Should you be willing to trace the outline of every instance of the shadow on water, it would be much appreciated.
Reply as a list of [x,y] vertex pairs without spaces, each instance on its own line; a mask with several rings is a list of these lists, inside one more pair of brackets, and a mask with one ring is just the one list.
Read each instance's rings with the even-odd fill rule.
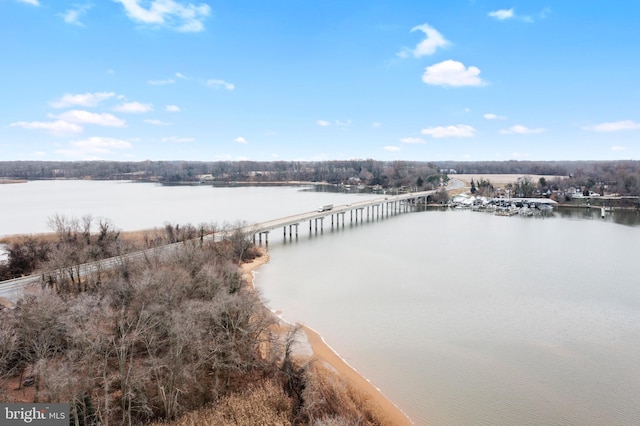
[[618,209],[611,211],[607,211],[604,218],[601,217],[601,212],[600,208],[588,208],[566,207],[559,207],[554,213],[564,218],[579,220],[599,220],[629,226],[640,226],[640,211],[632,209]]

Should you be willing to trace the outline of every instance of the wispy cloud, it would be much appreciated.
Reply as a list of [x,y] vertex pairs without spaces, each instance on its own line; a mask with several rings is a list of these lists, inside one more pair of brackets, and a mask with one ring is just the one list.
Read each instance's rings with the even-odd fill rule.
[[474,137],[476,129],[469,125],[457,124],[459,125],[441,126],[422,129],[421,133],[425,135],[429,135],[435,138],[443,138],[450,137],[467,138]]
[[550,13],[552,9],[546,8],[542,9],[542,11],[536,14],[532,15],[522,15],[516,14],[513,8],[509,9],[502,9],[490,12],[487,15],[491,17],[501,21],[508,20],[517,20],[528,23],[533,23],[539,19],[546,19]]
[[611,150],[616,151],[622,151],[626,150],[626,147],[622,146],[613,146],[612,145]]
[[111,92],[97,92],[95,93],[73,94],[66,94],[56,101],[49,102],[49,104],[55,108],[65,108],[73,106],[94,107],[103,101],[111,98],[115,96],[115,93]]
[[373,128],[378,128],[382,127],[382,123],[380,122],[373,122],[372,125]]
[[480,69],[474,66],[466,67],[463,63],[452,60],[447,60],[427,67],[422,78],[424,83],[431,85],[459,87],[466,86],[482,86],[487,84],[479,77]]
[[484,118],[488,120],[504,120],[508,118],[505,116],[499,115],[492,113],[487,113],[483,115]]
[[69,122],[79,124],[91,124],[109,127],[126,127],[126,121],[108,113],[97,113],[81,110],[70,110],[58,115],[51,115],[52,118],[57,118]]
[[18,0],[18,2],[28,4],[35,6],[39,6],[40,5],[38,0]]
[[145,104],[138,102],[128,102],[122,104],[115,107],[114,108],[115,111],[129,113],[143,113],[148,112],[153,110],[153,104]]
[[220,89],[223,88],[229,91],[233,91],[235,89],[235,85],[231,83],[225,81],[223,80],[211,79],[206,82],[207,85],[216,89]]
[[451,43],[438,31],[426,23],[412,28],[410,32],[421,31],[426,35],[426,38],[419,43],[414,49],[404,48],[399,52],[398,51],[397,56],[404,58],[408,57],[412,55],[417,58],[428,55],[434,54],[438,48],[444,48]]
[[599,132],[611,132],[627,130],[635,130],[640,129],[640,123],[636,122],[632,120],[623,120],[621,121],[611,122],[607,122],[599,124],[592,126],[586,126],[581,129],[592,131]]
[[100,155],[111,154],[115,150],[131,149],[133,145],[129,142],[124,140],[104,137],[90,137],[90,138],[79,140],[69,142],[69,149],[63,149],[55,151],[59,154],[69,157],[88,159],[97,159]]
[[318,126],[325,127],[330,126],[330,122],[329,122],[325,120],[317,120],[316,123]]
[[396,152],[400,151],[400,147],[394,146],[385,146],[384,145],[383,150],[391,152]]
[[488,13],[488,16],[493,17],[499,20],[503,20],[510,19],[514,17],[514,9],[512,8],[510,9],[502,9],[494,11]]
[[352,123],[352,121],[350,120],[344,121],[336,120],[335,124],[339,127],[347,127],[351,125]]
[[404,137],[406,138],[401,138],[400,141],[401,143],[412,144],[421,144],[426,142],[421,138],[413,137]]
[[500,130],[501,135],[502,134],[536,134],[541,133],[546,131],[546,129],[542,128],[535,128],[531,129],[519,124],[511,127],[507,129]]
[[72,123],[62,120],[55,120],[57,121],[45,122],[36,121],[28,122],[23,121],[12,123],[11,122],[10,127],[18,127],[26,129],[40,129],[49,131],[52,135],[59,136],[66,136],[81,133],[84,129],[77,124]]
[[89,5],[84,5],[82,6],[77,6],[76,8],[67,10],[65,13],[60,14],[66,23],[79,26],[84,27],[84,24],[80,21],[80,17],[89,10],[93,6]]
[[240,136],[236,138],[235,137],[234,142],[242,144],[246,144],[248,143],[246,139],[244,137]]
[[178,106],[174,105],[166,105],[165,108],[166,111],[171,112],[180,112],[181,110]]
[[170,78],[169,79],[157,80],[149,80],[148,83],[152,85],[164,85],[176,83],[174,82],[176,81]]
[[153,0],[145,3],[149,3],[148,9],[142,6],[143,0],[114,0],[123,5],[129,18],[139,23],[159,27],[165,27],[183,32],[198,32],[204,30],[204,26],[203,22],[209,15],[211,11],[210,7],[204,3],[198,5],[170,0]]
[[196,140],[194,138],[180,137],[173,136],[171,137],[165,137],[161,138],[162,143],[163,142],[179,143],[183,143],[192,142]]
[[144,122],[150,124],[158,126],[166,126],[171,125],[171,123],[162,121],[158,119],[145,119]]
[[177,78],[184,79],[188,79],[188,77],[183,74],[179,72],[176,72],[175,75]]

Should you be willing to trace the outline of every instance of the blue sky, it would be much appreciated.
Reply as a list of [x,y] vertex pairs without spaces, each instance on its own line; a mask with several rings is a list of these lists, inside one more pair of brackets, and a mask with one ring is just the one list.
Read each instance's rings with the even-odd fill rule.
[[325,160],[363,158],[382,160],[585,160],[640,159],[640,2],[634,0],[544,1],[533,0],[367,1],[323,0],[0,0],[0,160],[265,160]]

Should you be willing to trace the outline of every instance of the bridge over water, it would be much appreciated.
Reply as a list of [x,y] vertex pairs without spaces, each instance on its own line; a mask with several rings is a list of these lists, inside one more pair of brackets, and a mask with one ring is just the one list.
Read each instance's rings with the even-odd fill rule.
[[309,221],[309,232],[323,230],[325,220],[330,221],[330,226],[344,226],[346,222],[348,213],[350,223],[388,216],[395,213],[407,212],[412,205],[427,201],[428,197],[437,191],[428,191],[409,193],[382,197],[349,204],[320,208],[316,211],[299,214],[260,223],[246,228],[246,232],[253,235],[254,242],[262,242],[263,237],[268,244],[268,234],[282,227],[285,239],[288,231],[289,237],[298,236],[299,227],[303,222]]
[[[285,239],[288,232],[291,239],[295,228],[295,237],[298,237],[298,228],[304,222],[309,221],[309,232],[324,230],[324,220],[330,221],[330,226],[344,226],[348,215],[350,223],[379,218],[410,211],[412,206],[422,202],[426,202],[429,196],[437,191],[423,191],[376,198],[350,204],[325,206],[317,210],[259,223],[242,228],[242,232],[252,236],[254,242],[262,243],[262,238],[268,245],[268,237],[270,232],[282,228]],[[99,270],[104,270],[122,263],[126,259],[131,260],[144,257],[158,251],[165,252],[177,249],[184,243],[180,242],[160,247],[93,262],[85,263],[74,268],[82,275],[87,275]],[[35,274],[10,280],[0,281],[0,297],[9,300],[16,300],[21,290],[30,285],[39,284],[43,279],[41,274]],[[205,236],[206,239],[225,239],[225,233]]]

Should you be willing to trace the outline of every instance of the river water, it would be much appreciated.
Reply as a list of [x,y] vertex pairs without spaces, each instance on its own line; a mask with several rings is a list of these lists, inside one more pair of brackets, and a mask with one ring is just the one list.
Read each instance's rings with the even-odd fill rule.
[[378,196],[370,194],[337,194],[321,187],[313,191],[301,191],[302,187],[254,186],[226,187],[214,187],[210,185],[197,185],[167,186],[150,183],[133,183],[126,181],[93,181],[71,180],[67,181],[31,181],[27,183],[0,185],[0,236],[16,234],[50,232],[46,222],[55,214],[78,218],[88,214],[95,218],[106,218],[111,220],[117,228],[127,231],[162,227],[165,223],[233,225],[243,222],[253,223],[315,210],[321,205],[334,203],[338,195],[341,204]]
[[[299,239],[286,240],[276,231],[270,239],[271,262],[256,273],[257,284],[270,308],[282,311],[285,319],[302,322],[319,331],[338,352],[421,425],[617,425],[640,424],[640,281],[635,263],[640,252],[640,219],[637,212],[615,212],[604,219],[587,210],[562,210],[547,218],[500,217],[477,212],[430,210],[351,224],[310,234],[303,224]],[[124,230],[150,228],[168,222],[215,223],[256,222],[316,209],[319,205],[355,202],[369,196],[302,191],[294,187],[242,188],[176,187],[118,182],[52,181],[0,186],[0,235],[45,232],[47,218],[55,212],[79,217],[90,212],[95,217],[107,217]]]
[[636,262],[640,251],[640,223],[637,212],[615,212],[605,220],[598,219],[598,211],[565,211],[548,218],[500,217],[474,211],[428,211],[395,217],[286,244],[270,245],[271,263],[257,273],[257,284],[271,308],[282,311],[287,320],[304,322],[321,333],[341,355],[380,388],[418,424],[451,425],[640,425],[640,281]]

